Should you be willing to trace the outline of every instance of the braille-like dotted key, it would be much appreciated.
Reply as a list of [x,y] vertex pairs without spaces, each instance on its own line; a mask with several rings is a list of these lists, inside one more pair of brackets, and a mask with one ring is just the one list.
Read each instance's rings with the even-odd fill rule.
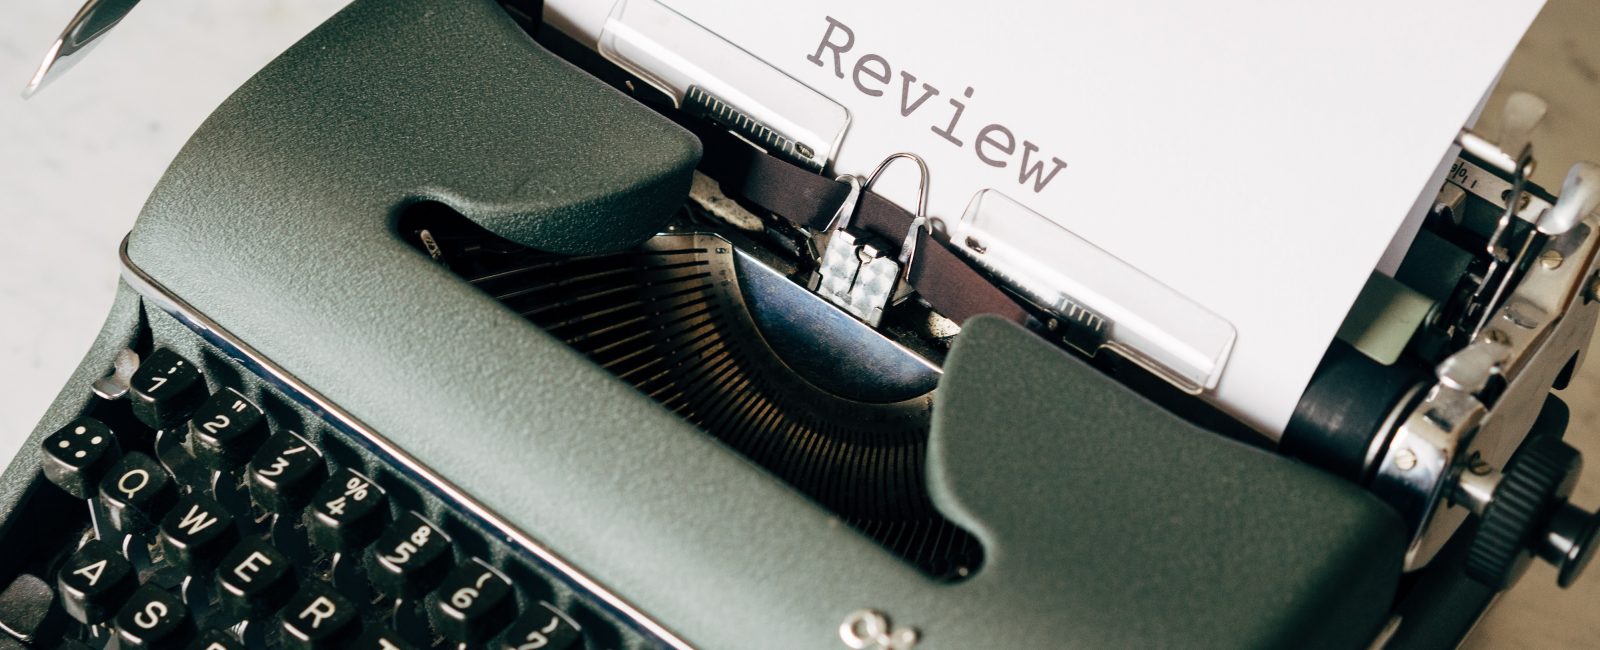
[[277,611],[284,605],[297,589],[294,567],[288,558],[271,546],[257,539],[247,538],[234,547],[220,562],[216,571],[219,596],[224,606],[232,613],[242,618],[259,618]]
[[254,455],[249,467],[249,490],[254,500],[264,508],[281,514],[295,512],[305,505],[326,475],[326,469],[321,454],[308,441],[289,431],[280,431],[269,438]]
[[328,551],[348,551],[363,548],[381,533],[387,513],[384,492],[368,478],[346,467],[333,475],[312,499],[306,515],[307,526],[313,543]]
[[166,348],[159,348],[142,361],[138,369],[131,378],[128,397],[132,403],[134,414],[151,428],[160,429],[182,422],[207,395],[205,383],[197,367],[191,362]]
[[188,648],[192,650],[247,650],[247,646],[239,639],[231,633],[225,630],[215,628],[211,628],[202,632]]
[[197,493],[183,497],[167,514],[160,525],[160,540],[168,563],[181,568],[190,573],[209,571],[232,546],[239,536],[231,514],[210,498]]
[[496,570],[476,558],[472,558],[446,576],[434,593],[435,598],[432,617],[436,631],[442,636],[454,642],[477,646],[501,631],[515,615],[515,598],[508,580]]
[[392,630],[384,628],[367,629],[351,646],[356,650],[414,650],[414,646],[408,643]]
[[581,646],[582,631],[567,615],[548,603],[540,601],[537,606],[531,607],[508,628],[501,640],[500,650],[570,650]]
[[299,591],[278,614],[283,631],[282,639],[285,646],[297,648],[328,648],[348,642],[357,632],[357,607],[323,582],[312,580],[304,583]]
[[143,453],[131,452],[124,456],[101,481],[99,495],[115,528],[124,532],[135,533],[148,529],[163,517],[176,499],[176,490],[170,477],[159,463]]
[[120,455],[117,439],[106,425],[91,417],[79,417],[49,436],[40,444],[43,455],[41,462],[43,473],[53,483],[75,497],[84,498],[91,496],[104,476],[116,463]]
[[399,517],[368,549],[366,560],[369,578],[376,589],[388,596],[399,598],[411,598],[426,593],[434,587],[449,569],[452,561],[450,542],[447,536],[434,525],[412,512],[407,512]]
[[137,587],[137,578],[133,566],[112,545],[93,539],[83,545],[64,562],[57,574],[57,585],[63,607],[68,614],[81,623],[96,624],[111,618],[121,607]]
[[189,437],[192,455],[204,465],[212,469],[227,469],[247,463],[267,437],[268,429],[262,410],[231,388],[226,388],[213,395],[200,405],[191,418]]
[[123,648],[178,648],[190,641],[194,633],[194,625],[185,606],[177,597],[154,585],[147,584],[135,591],[115,618],[115,629]]

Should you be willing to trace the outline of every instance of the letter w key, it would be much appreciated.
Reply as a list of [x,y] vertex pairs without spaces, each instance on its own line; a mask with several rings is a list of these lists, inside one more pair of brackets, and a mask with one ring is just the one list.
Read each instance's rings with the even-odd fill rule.
[[167,562],[192,573],[213,569],[223,554],[230,550],[238,538],[232,515],[217,502],[200,494],[191,494],[182,498],[161,522],[161,543]]

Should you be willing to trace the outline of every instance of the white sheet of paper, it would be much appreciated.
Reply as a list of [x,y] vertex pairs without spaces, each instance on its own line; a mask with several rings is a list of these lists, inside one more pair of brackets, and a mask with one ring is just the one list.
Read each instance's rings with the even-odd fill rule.
[[[1231,321],[1239,338],[1212,401],[1267,434],[1282,432],[1300,395],[1350,305],[1428,183],[1458,128],[1470,117],[1543,1],[1513,0],[1467,6],[1448,0],[1351,0],[1335,3],[1282,2],[1277,0],[985,2],[798,0],[661,0],[667,6],[849,109],[851,123],[834,160],[835,173],[867,174],[891,152],[912,151],[926,159],[932,171],[928,215],[954,223],[977,191],[993,187]],[[612,7],[592,0],[546,0],[547,19],[592,45]],[[906,166],[874,188],[910,208],[915,204],[915,175]],[[980,149],[979,133],[990,124],[1003,126],[1011,139],[992,129]]]

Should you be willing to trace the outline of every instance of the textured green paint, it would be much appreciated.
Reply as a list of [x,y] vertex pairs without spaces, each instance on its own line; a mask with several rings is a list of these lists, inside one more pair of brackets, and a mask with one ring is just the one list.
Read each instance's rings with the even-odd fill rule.
[[[959,588],[1006,595],[1023,619],[1054,621],[1052,628],[1082,645],[1108,647],[1359,647],[1369,642],[1388,615],[1405,541],[1401,522],[1389,509],[1348,483],[1282,457],[1230,441],[1187,424],[1011,324],[991,317],[968,323],[947,362],[931,446],[930,472],[938,503],[950,517],[978,532],[992,552],[982,573]],[[1035,630],[1029,642],[1040,648],[1049,642]]]
[[[580,251],[622,247],[650,233],[678,202],[695,152],[683,134],[533,46],[488,0],[359,0],[256,77],[217,111],[175,161],[142,216],[129,245],[134,261],[207,315],[694,644],[712,648],[837,648],[837,625],[852,610],[871,606],[922,632],[921,649],[999,647],[1361,645],[1378,628],[1392,596],[1403,544],[1399,519],[1359,489],[1282,458],[1240,446],[1183,423],[1013,325],[986,319],[971,321],[953,350],[936,407],[929,477],[941,507],[986,540],[988,564],[963,584],[935,585],[799,495],[397,241],[389,222],[398,206],[419,197],[439,197],[503,233],[548,249]],[[12,486],[33,467],[20,459],[4,478]],[[101,344],[84,367],[110,363]]]

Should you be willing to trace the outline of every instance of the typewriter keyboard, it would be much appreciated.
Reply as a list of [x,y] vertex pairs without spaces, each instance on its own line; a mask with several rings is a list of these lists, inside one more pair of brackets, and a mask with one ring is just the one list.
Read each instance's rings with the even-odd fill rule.
[[159,346],[135,363],[125,351],[122,375],[110,391],[98,384],[86,412],[44,439],[37,449],[43,477],[8,538],[25,529],[29,543],[6,542],[8,551],[28,547],[0,595],[0,648],[439,648],[574,649],[653,646],[648,635],[626,624],[527,554],[484,529],[396,467],[208,346],[191,344],[185,354]]

